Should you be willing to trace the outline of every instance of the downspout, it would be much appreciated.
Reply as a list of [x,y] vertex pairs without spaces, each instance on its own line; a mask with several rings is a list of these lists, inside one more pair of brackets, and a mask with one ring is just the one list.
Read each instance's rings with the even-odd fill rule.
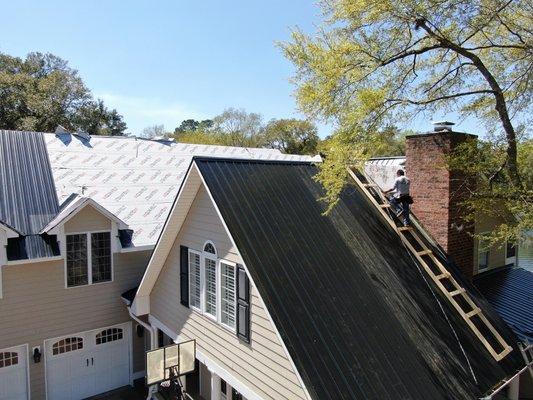
[[[157,348],[157,339],[156,328],[145,322],[141,320],[136,316],[135,316],[131,310],[131,306],[127,307],[130,317],[143,327],[149,332],[150,336],[150,349],[153,350]],[[148,395],[146,400],[151,400],[153,395],[157,390],[157,385],[151,385],[148,389]]]

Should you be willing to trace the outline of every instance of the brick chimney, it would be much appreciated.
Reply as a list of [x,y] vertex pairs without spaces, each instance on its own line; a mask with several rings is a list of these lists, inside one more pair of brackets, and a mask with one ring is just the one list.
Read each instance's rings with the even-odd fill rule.
[[477,140],[477,136],[453,131],[452,127],[453,123],[447,121],[435,123],[435,131],[424,134],[406,136],[406,172],[411,182],[410,192],[414,200],[412,210],[428,231],[455,262],[467,278],[471,280],[473,276],[474,264],[474,225],[463,220],[465,213],[464,207],[460,204],[468,198],[470,191],[475,188],[475,180],[458,171],[449,171],[446,167],[445,156],[455,149],[460,144],[470,140]]

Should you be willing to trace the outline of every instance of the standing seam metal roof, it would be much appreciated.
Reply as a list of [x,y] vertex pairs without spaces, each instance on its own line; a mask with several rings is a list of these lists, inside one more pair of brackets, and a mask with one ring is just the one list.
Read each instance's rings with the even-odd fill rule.
[[[382,221],[378,212],[357,188],[350,186],[344,191],[340,202],[328,216],[322,216],[323,208],[318,200],[324,193],[313,177],[317,171],[312,165],[229,160],[195,159],[196,163],[229,229],[272,318],[313,399],[327,400],[358,399],[474,399],[486,393],[503,379],[512,376],[522,365],[520,354],[515,350],[499,363],[495,361],[432,282],[427,282],[392,229]],[[479,299],[471,285],[465,284],[489,318],[510,344],[515,345],[516,337],[487,304]]]

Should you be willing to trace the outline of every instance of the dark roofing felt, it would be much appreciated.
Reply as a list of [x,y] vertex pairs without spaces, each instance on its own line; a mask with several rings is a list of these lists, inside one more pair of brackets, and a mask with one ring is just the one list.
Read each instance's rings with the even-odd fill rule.
[[[362,193],[351,185],[344,191],[341,201],[327,217],[322,215],[323,209],[318,200],[323,194],[320,186],[313,179],[317,169],[312,165],[196,158],[196,162],[284,342],[313,399],[327,400],[356,399],[476,399],[513,374],[523,363],[520,354],[515,350],[498,363],[490,355],[452,307],[419,270],[403,247],[400,240]],[[516,350],[516,337],[484,300],[478,298],[486,315]],[[466,284],[475,299],[479,296],[473,287]]]
[[479,275],[475,280],[475,284],[500,315],[514,331],[519,338],[533,343],[533,272],[520,268],[514,268],[506,267],[493,272],[489,272]]
[[58,247],[54,237],[44,237],[38,233],[46,223],[58,213],[59,206],[43,134],[36,132],[12,131],[0,131],[0,220],[13,227],[25,236],[8,240],[8,260],[43,257],[58,255]]

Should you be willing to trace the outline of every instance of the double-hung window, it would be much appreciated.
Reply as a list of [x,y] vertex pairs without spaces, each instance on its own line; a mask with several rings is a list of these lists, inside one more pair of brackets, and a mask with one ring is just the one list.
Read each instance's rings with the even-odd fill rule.
[[72,287],[111,281],[112,279],[112,265],[111,236],[110,232],[90,232],[88,233],[66,234],[66,281],[67,287]]
[[192,308],[232,330],[235,330],[236,324],[236,267],[233,263],[218,259],[216,249],[213,243],[207,242],[204,247],[202,252],[190,249],[188,250],[189,282],[189,304]]

